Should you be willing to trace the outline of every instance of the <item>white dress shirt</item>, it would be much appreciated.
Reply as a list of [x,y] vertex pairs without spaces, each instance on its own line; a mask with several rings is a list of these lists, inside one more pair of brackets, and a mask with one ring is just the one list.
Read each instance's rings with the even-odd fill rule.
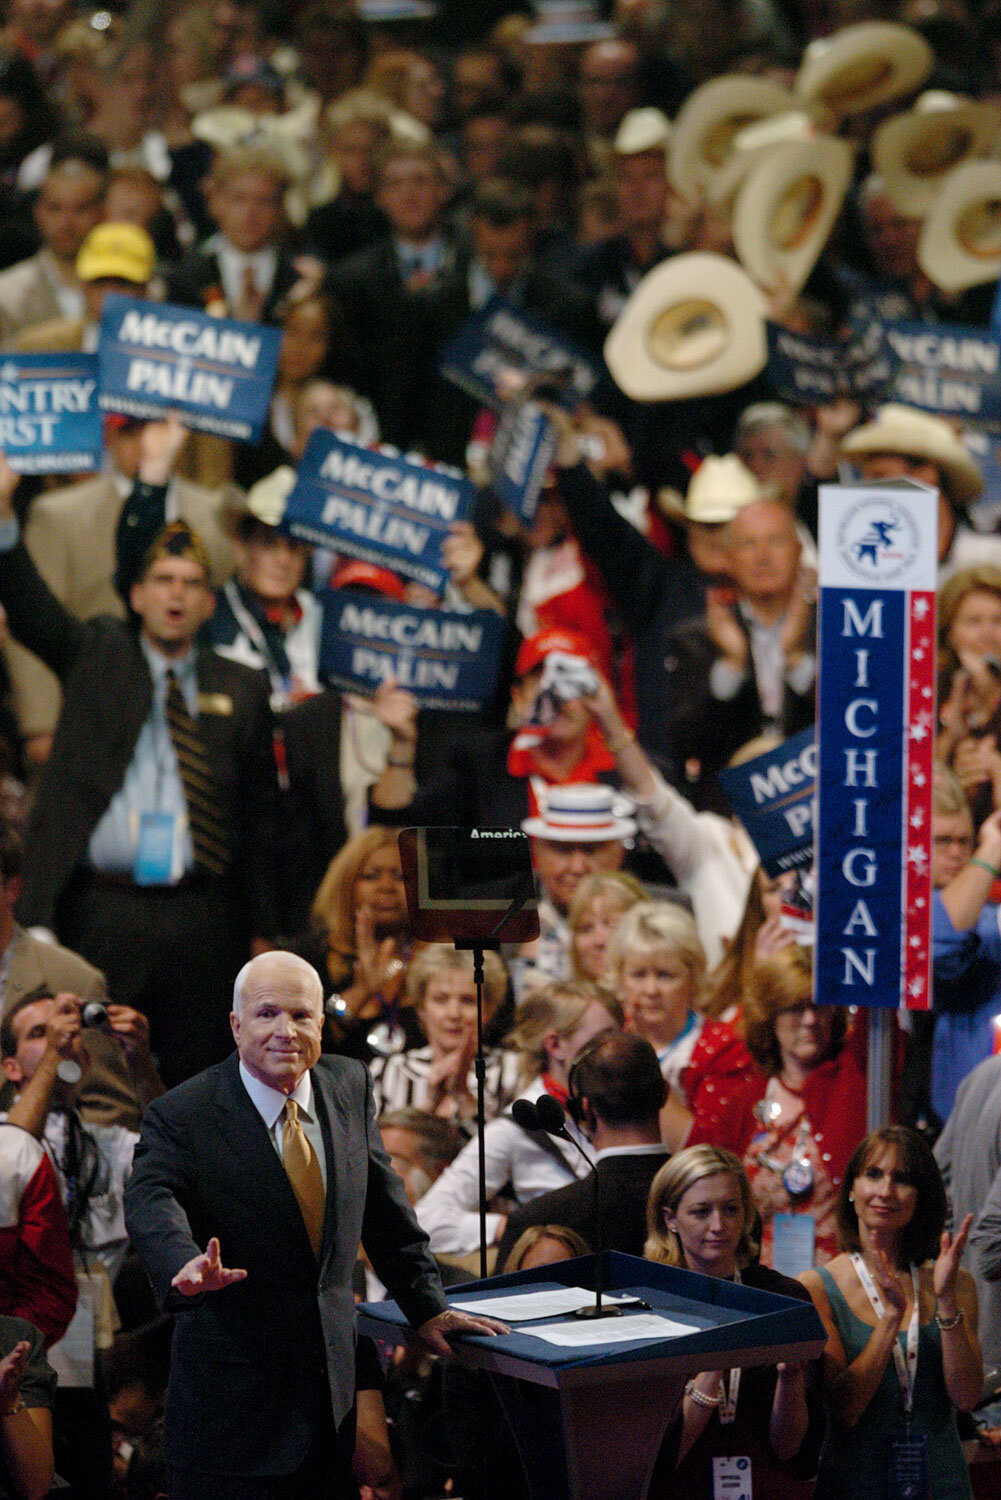
[[248,255],[238,250],[224,238],[220,238],[216,249],[224,298],[230,308],[237,308],[242,304],[244,295],[244,273],[248,266],[253,269],[255,286],[266,299],[271,291],[277,269],[277,252],[272,246]]
[[293,1098],[297,1104],[302,1128],[318,1159],[325,1189],[327,1185],[327,1168],[322,1133],[314,1101],[314,1093],[309,1071],[305,1073],[289,1096],[265,1083],[250,1072],[241,1060],[239,1064],[240,1076],[251,1100],[264,1122],[279,1158],[283,1161],[284,1112],[287,1097]]

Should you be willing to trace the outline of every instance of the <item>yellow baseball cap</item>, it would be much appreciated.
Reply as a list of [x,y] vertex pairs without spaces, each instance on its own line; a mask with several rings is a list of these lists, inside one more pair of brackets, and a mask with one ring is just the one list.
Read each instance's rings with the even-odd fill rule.
[[98,225],[89,233],[77,256],[76,269],[79,280],[87,282],[106,278],[132,282],[145,286],[152,277],[156,259],[154,245],[146,231],[131,223],[104,223]]

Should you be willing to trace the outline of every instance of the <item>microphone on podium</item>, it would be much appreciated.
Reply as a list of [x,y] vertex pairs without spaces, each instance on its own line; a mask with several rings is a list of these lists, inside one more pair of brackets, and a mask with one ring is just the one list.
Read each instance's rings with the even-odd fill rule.
[[557,1137],[571,1144],[588,1164],[594,1191],[596,1229],[596,1246],[594,1254],[595,1304],[578,1310],[572,1316],[583,1319],[622,1316],[622,1306],[603,1304],[603,1225],[601,1191],[596,1162],[582,1147],[566,1128],[566,1113],[561,1103],[552,1095],[544,1094],[536,1101],[517,1099],[512,1103],[511,1114],[516,1124],[526,1131],[540,1131]]

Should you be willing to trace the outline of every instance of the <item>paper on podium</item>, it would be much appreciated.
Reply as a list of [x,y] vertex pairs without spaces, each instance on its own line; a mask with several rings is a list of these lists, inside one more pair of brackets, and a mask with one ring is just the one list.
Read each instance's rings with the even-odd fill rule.
[[[450,1299],[450,1306],[479,1315],[495,1317],[509,1323],[526,1321],[569,1314],[594,1302],[594,1292],[579,1287],[557,1287],[535,1291],[501,1293],[490,1297]],[[635,1296],[627,1294],[619,1296],[604,1294],[603,1301],[608,1303],[635,1302]]]
[[695,1325],[687,1324],[653,1313],[641,1313],[604,1320],[599,1319],[561,1324],[548,1324],[524,1330],[528,1335],[559,1346],[573,1348],[645,1341],[657,1341],[674,1337],[686,1336],[699,1331]]

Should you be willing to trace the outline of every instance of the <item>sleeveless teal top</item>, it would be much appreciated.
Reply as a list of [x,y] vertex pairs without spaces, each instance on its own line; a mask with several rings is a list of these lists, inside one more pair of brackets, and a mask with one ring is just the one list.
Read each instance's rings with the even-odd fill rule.
[[[821,1452],[814,1500],[885,1500],[887,1452],[890,1439],[906,1435],[905,1409],[893,1359],[889,1361],[873,1397],[855,1427],[846,1427],[830,1415],[827,1435]],[[955,1410],[945,1388],[940,1330],[934,1320],[919,1329],[919,1346],[911,1432],[928,1436],[932,1500],[971,1500],[972,1494],[967,1467],[957,1431]],[[820,1275],[849,1365],[862,1352],[874,1330],[853,1312],[826,1267],[819,1267]],[[902,1349],[906,1352],[906,1332],[899,1334]]]

